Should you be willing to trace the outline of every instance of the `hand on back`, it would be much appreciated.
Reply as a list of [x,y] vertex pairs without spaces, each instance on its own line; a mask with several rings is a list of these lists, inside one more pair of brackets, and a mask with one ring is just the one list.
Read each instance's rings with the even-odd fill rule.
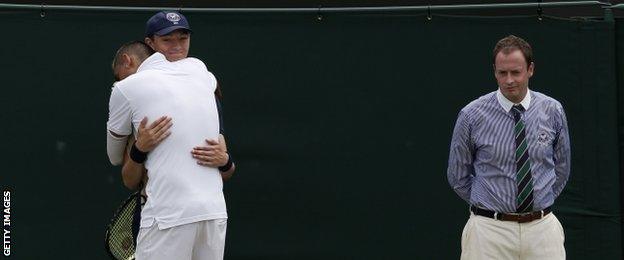
[[145,116],[140,123],[137,133],[136,147],[141,151],[146,153],[151,151],[160,143],[172,133],[168,130],[172,127],[172,117],[162,116],[155,121],[148,125],[148,120]]
[[206,139],[206,145],[194,147],[191,152],[193,157],[196,159],[198,164],[205,166],[214,167],[218,167],[223,166],[228,163],[229,156],[227,153],[227,147],[223,135],[219,135],[219,140],[212,140]]

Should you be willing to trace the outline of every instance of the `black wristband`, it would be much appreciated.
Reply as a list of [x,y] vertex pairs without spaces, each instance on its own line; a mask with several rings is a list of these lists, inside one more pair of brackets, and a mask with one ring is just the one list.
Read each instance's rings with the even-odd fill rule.
[[147,158],[147,153],[139,150],[136,146],[136,141],[132,146],[130,150],[130,154],[129,155],[131,159],[135,162],[139,164],[143,164]]
[[231,169],[231,168],[233,164],[232,156],[228,153],[228,160],[226,164],[222,166],[218,167],[218,168],[220,172],[226,172]]

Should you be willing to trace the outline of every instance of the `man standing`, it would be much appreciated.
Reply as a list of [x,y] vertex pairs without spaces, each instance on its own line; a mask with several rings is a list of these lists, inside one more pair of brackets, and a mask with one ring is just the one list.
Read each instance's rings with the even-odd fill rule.
[[148,57],[138,62],[137,73],[116,84],[111,95],[108,130],[117,136],[129,135],[132,129],[146,128],[144,118],[157,118],[164,114],[172,120],[170,135],[151,150],[147,159],[146,153],[134,145],[130,151],[131,162],[139,166],[144,162],[149,176],[146,191],[149,198],[142,212],[141,224],[136,255],[137,259],[222,259],[224,246],[227,214],[222,190],[223,182],[218,168],[205,166],[194,147],[208,139],[215,140],[219,138],[219,120],[215,98],[216,80],[201,61],[193,58],[185,58],[188,52],[189,28],[185,18],[176,12],[158,13],[148,21],[147,34],[155,40],[161,40],[165,49]]
[[564,236],[562,225],[551,211],[552,205],[565,186],[570,172],[570,145],[566,118],[562,105],[554,99],[543,94],[528,89],[529,78],[534,74],[534,66],[531,46],[521,38],[511,35],[500,40],[493,50],[494,72],[498,85],[498,90],[487,94],[470,103],[459,112],[451,143],[447,175],[450,185],[460,197],[470,204],[471,214],[462,234],[462,250],[461,259],[565,259]]

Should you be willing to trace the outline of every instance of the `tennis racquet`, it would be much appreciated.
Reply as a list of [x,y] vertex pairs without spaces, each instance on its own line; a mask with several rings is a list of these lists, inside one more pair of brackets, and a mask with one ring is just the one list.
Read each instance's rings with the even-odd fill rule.
[[[133,225],[133,220],[143,204],[144,204],[145,199],[139,188],[139,190],[128,197],[117,210],[110,222],[106,231],[105,242],[105,247],[107,252],[112,259],[123,260],[128,260],[135,259],[134,255],[136,247],[136,236],[138,232],[138,228]],[[140,219],[139,219],[135,220],[137,224]]]

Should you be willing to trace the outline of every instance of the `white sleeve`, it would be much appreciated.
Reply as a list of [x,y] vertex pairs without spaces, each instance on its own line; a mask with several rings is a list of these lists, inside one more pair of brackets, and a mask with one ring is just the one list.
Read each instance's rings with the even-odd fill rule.
[[119,89],[119,87],[113,87],[109,103],[109,118],[107,124],[107,129],[118,135],[130,135],[132,131],[131,111],[129,102],[125,95]]
[[119,89],[119,87],[113,87],[109,103],[109,118],[107,124],[107,152],[110,162],[114,165],[120,165],[123,161],[127,137],[132,132],[131,115],[130,106],[128,100]]
[[107,153],[110,161],[112,165],[121,165],[123,162],[125,149],[126,147],[128,136],[117,137],[112,135],[110,131],[107,131]]

